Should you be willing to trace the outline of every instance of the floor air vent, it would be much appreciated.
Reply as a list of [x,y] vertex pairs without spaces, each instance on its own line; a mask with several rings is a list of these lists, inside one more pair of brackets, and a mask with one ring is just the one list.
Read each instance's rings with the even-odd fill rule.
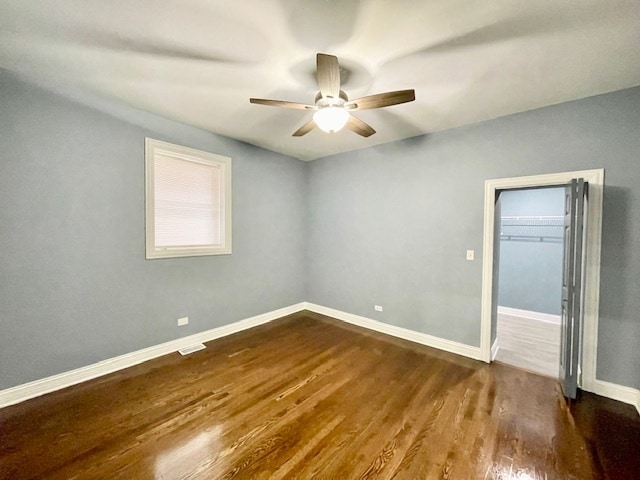
[[194,345],[183,348],[177,351],[180,353],[180,354],[184,356],[195,352],[206,348],[205,344],[200,343]]

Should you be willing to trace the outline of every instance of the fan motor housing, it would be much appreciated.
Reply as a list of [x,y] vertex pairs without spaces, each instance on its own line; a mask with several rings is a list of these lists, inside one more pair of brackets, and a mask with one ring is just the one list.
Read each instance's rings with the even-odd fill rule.
[[333,106],[342,107],[348,100],[347,94],[340,89],[339,98],[329,97],[324,98],[320,92],[317,93],[315,97],[315,103],[318,108],[324,108],[329,106]]

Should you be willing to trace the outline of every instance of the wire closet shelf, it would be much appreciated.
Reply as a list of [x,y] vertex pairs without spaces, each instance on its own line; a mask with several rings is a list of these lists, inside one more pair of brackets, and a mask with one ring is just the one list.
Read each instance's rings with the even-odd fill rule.
[[564,231],[564,216],[503,216],[501,218],[500,241],[517,241],[540,242],[562,243]]

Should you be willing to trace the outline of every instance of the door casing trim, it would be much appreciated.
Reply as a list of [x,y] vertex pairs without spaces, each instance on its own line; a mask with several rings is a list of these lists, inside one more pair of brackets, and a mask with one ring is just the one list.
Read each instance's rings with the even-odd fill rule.
[[580,388],[592,392],[596,386],[597,342],[599,307],[600,265],[601,251],[602,219],[604,176],[604,169],[587,170],[487,180],[485,182],[482,286],[481,303],[481,328],[480,351],[481,359],[487,363],[491,362],[491,314],[492,308],[495,194],[499,190],[534,187],[563,186],[575,178],[583,178],[588,184],[588,209],[587,213],[584,288],[583,345]]

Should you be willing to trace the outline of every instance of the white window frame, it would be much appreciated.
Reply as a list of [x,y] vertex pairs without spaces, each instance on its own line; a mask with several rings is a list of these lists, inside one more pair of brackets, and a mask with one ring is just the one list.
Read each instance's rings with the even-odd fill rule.
[[[146,259],[156,259],[212,255],[231,254],[232,229],[231,214],[231,158],[149,138],[145,138],[145,173],[146,255]],[[186,245],[166,246],[156,246],[155,235],[155,159],[156,155],[162,155],[219,168],[221,172],[224,191],[222,195],[224,204],[221,209],[223,218],[219,219],[220,223],[219,227],[224,233],[220,244],[190,246]]]

